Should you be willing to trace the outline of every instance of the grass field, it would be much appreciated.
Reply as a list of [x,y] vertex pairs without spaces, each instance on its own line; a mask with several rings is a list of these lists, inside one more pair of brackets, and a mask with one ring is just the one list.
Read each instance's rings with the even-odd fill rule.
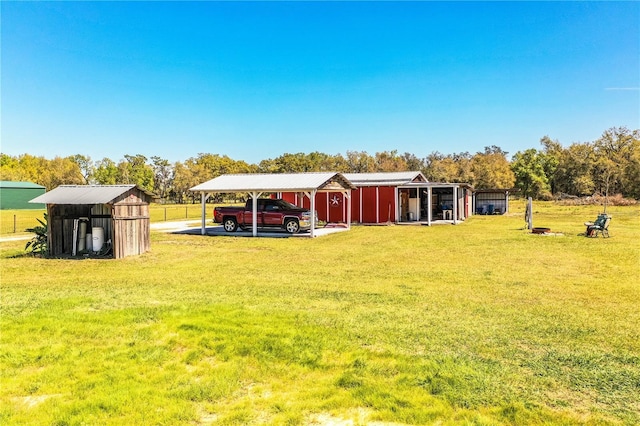
[[[480,424],[627,424],[640,424],[640,207],[609,207],[611,238],[585,239],[583,221],[596,219],[598,206],[562,207],[549,203],[534,203],[534,224],[565,235],[535,236],[524,230],[524,216],[517,212],[507,216],[475,216],[460,225],[356,227],[345,232],[311,240],[303,238],[265,239],[152,234],[152,250],[144,255],[117,260],[70,260],[40,259],[23,255],[24,242],[1,242],[0,424],[60,425],[87,424]],[[525,203],[513,203],[513,209],[522,209]]]

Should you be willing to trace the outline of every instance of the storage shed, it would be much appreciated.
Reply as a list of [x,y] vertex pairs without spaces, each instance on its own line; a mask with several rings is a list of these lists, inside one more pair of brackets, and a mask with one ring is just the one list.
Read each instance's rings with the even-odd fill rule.
[[62,185],[30,201],[34,203],[45,203],[47,207],[48,221],[48,236],[50,255],[55,256],[100,255],[117,259],[128,256],[142,254],[150,249],[150,226],[149,205],[154,195],[134,185]]
[[36,197],[45,193],[46,189],[45,187],[31,182],[11,181],[0,181],[0,209],[4,210],[13,209],[44,209],[45,205],[41,203],[30,203],[29,201]]
[[506,189],[482,189],[474,191],[474,201],[475,213],[480,215],[497,214],[504,214],[509,212],[509,195],[512,190]]

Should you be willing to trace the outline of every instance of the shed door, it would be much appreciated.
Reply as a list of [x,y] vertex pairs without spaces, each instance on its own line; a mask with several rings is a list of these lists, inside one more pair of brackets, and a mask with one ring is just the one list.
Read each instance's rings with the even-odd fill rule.
[[121,219],[116,221],[115,220],[114,251],[114,258],[120,258],[143,253],[145,251],[145,242],[146,238],[143,234],[143,230],[139,226],[141,221],[137,220],[127,220]]

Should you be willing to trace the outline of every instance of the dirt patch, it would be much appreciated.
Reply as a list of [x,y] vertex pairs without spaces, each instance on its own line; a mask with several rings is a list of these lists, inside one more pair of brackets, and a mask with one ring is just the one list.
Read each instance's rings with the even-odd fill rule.
[[364,408],[358,408],[357,410],[353,410],[345,417],[350,417],[348,418],[339,417],[328,413],[322,413],[311,415],[305,424],[317,426],[356,426],[360,425],[375,426],[407,426],[400,423],[393,423],[377,421],[367,421],[372,411]]
[[51,398],[61,396],[61,394],[51,394],[47,395],[40,395],[20,397],[15,397],[11,398],[12,401],[22,405],[26,406],[26,408],[30,409],[42,403]]

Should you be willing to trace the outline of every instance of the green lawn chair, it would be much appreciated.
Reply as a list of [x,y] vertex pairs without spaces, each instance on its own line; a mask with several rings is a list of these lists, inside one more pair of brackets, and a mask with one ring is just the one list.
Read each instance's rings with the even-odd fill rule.
[[606,214],[600,214],[596,220],[592,223],[589,222],[584,224],[587,226],[586,233],[586,237],[597,237],[599,233],[604,237],[609,237],[608,228],[612,217]]

